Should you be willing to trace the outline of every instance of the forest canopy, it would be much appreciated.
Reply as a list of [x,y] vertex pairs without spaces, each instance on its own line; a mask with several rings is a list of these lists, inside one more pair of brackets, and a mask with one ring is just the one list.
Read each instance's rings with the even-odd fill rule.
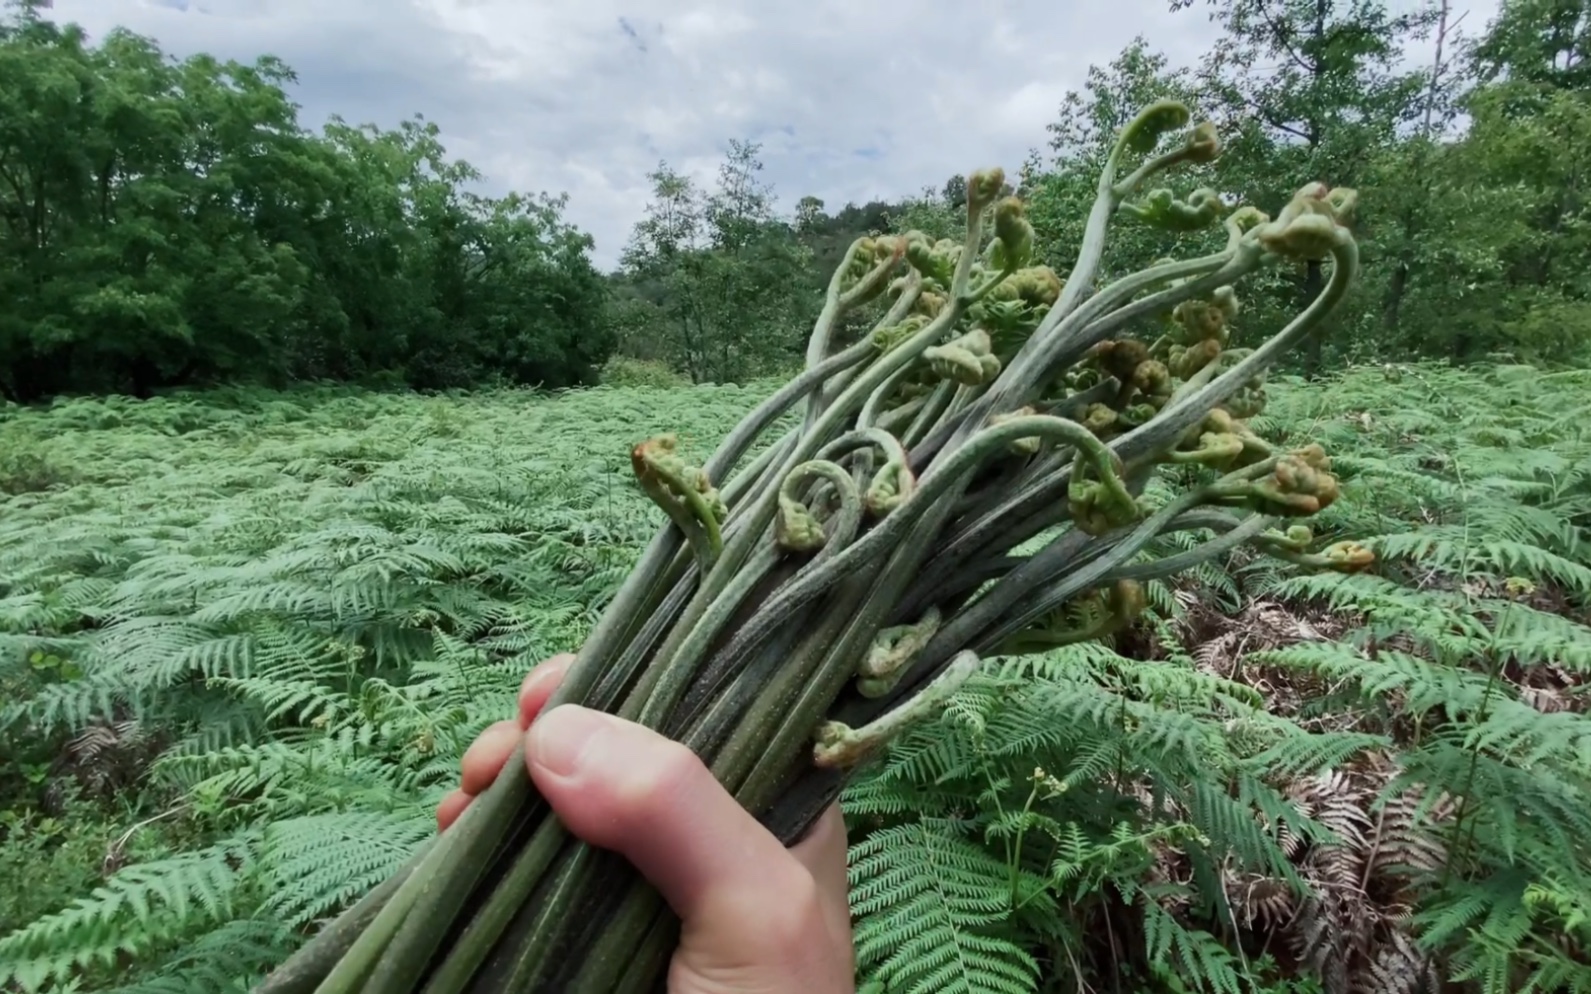
[[[608,374],[651,382],[743,382],[793,369],[835,263],[856,236],[918,229],[936,238],[955,230],[966,192],[960,176],[900,198],[832,209],[810,192],[782,209],[753,139],[727,137],[716,183],[706,185],[662,160],[648,177],[654,191],[611,273],[597,271],[591,236],[565,218],[566,194],[481,194],[484,176],[447,152],[438,126],[418,116],[389,129],[332,118],[316,132],[299,120],[293,69],[269,54],[247,64],[200,55],[174,59],[152,39],[119,29],[98,40],[44,18],[36,3],[13,0],[0,26],[0,309],[0,394],[19,403],[65,394],[150,393],[172,387],[327,380],[436,389],[508,384],[559,387],[590,384]],[[1173,1],[1184,17],[1213,17],[1224,39],[1193,65],[1177,67],[1140,37],[1085,75],[1011,184],[1048,235],[1037,256],[1059,272],[1069,268],[1107,140],[1143,102],[1169,96],[1196,107],[1230,137],[1225,152],[1197,180],[1270,212],[1315,175],[1364,191],[1354,221],[1366,275],[1340,313],[1290,364],[1312,378],[1346,363],[1403,359],[1577,361],[1591,339],[1591,285],[1584,266],[1591,218],[1584,187],[1591,142],[1585,4],[1579,0],[1510,0],[1485,29],[1460,37],[1455,13],[1436,1],[1399,14],[1383,3],[1285,0]],[[1248,324],[1260,329],[1319,290],[1320,266],[1307,264],[1257,286]],[[1133,271],[1169,248],[1163,237],[1144,227],[1121,231],[1106,272]]]
[[179,60],[166,56],[152,39],[119,29],[93,44],[77,26],[59,26],[25,11],[0,25],[0,300],[0,392],[22,402],[67,391],[147,394],[167,386],[254,381],[276,386],[306,380],[394,381],[420,388],[460,387],[495,380],[559,387],[590,382],[612,347],[602,321],[605,283],[590,259],[591,237],[563,219],[564,196],[474,194],[475,169],[446,155],[436,125],[416,117],[391,130],[331,120],[318,134],[304,127],[285,89],[295,81],[290,67],[267,55],[249,65],[200,55]]

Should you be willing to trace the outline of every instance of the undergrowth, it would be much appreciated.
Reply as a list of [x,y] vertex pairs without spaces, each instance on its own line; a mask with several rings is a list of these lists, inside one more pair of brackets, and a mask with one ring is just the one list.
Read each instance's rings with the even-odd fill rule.
[[[915,732],[848,793],[860,980],[866,991],[1412,991],[1439,981],[1487,991],[1587,990],[1591,743],[1581,676],[1590,661],[1591,376],[1508,368],[1360,370],[1319,386],[1277,385],[1257,430],[1325,444],[1347,491],[1319,525],[1374,547],[1381,564],[1363,576],[1298,575],[1272,561],[1236,559],[1150,591],[1155,616],[1115,641],[1000,663],[960,694],[940,722]],[[759,389],[607,387],[548,398],[517,392],[421,398],[320,390],[58,403],[49,410],[0,412],[0,751],[12,759],[0,773],[0,868],[29,863],[44,820],[104,818],[104,829],[67,829],[79,856],[55,859],[31,902],[1,907],[0,983],[18,990],[241,991],[350,899],[386,877],[434,827],[432,812],[475,733],[510,711],[520,677],[539,658],[575,647],[657,521],[628,478],[628,445],[670,427],[704,450],[760,396]]]

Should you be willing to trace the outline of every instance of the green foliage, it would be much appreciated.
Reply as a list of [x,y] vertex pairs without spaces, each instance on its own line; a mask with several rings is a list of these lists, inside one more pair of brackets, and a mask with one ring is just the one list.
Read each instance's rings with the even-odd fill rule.
[[[824,299],[828,280],[858,237],[918,229],[934,237],[958,237],[964,225],[964,180],[958,175],[944,186],[893,202],[850,203],[831,214],[820,197],[800,197],[790,217],[779,217],[772,188],[758,182],[760,145],[730,141],[714,190],[707,191],[663,162],[649,177],[654,191],[645,216],[636,224],[618,272],[610,279],[613,295],[605,316],[621,358],[665,364],[692,381],[740,382],[783,373],[799,365],[805,339]],[[877,316],[876,307],[845,315],[835,338],[845,344],[856,340]]]
[[[619,272],[601,278],[589,264],[590,239],[563,221],[564,197],[473,195],[474,168],[447,156],[434,126],[417,118],[389,131],[334,121],[318,135],[301,128],[286,93],[292,69],[267,56],[247,65],[200,56],[174,63],[149,39],[118,31],[95,43],[34,13],[13,14],[0,31],[0,289],[12,305],[0,318],[0,392],[24,401],[69,391],[148,393],[179,384],[336,379],[448,388],[504,381],[555,387],[593,382],[610,352],[665,363],[694,381],[742,382],[792,366],[831,273],[855,237],[888,231],[955,237],[967,194],[960,176],[911,196],[830,210],[809,194],[779,218],[754,143],[731,141],[712,192],[660,163],[652,202]],[[1194,70],[1175,70],[1140,37],[1064,99],[1050,128],[1050,154],[1029,160],[1017,187],[1042,238],[1037,259],[1063,272],[1072,263],[1109,139],[1140,105],[1166,96],[1211,109],[1226,139],[1222,157],[1171,192],[1183,199],[1201,184],[1274,213],[1300,184],[1319,175],[1365,190],[1357,228],[1366,274],[1327,336],[1309,339],[1302,363],[1311,376],[1345,362],[1437,356],[1472,362],[1501,353],[1528,362],[1574,361],[1587,355],[1586,209],[1581,170],[1590,142],[1583,3],[1507,0],[1471,44],[1456,36],[1458,12],[1433,3],[1178,1],[1172,7],[1207,7],[1225,34]],[[1269,327],[1320,287],[1318,266],[1264,273],[1247,291],[1248,327]],[[1166,233],[1122,226],[1103,264],[1106,277],[1136,270],[1168,253]],[[51,478],[53,468],[0,455],[0,482]],[[1399,52],[1436,41],[1431,61],[1399,62]],[[850,342],[865,322],[852,320],[838,337]]]
[[686,379],[666,364],[658,360],[638,359],[616,354],[602,367],[601,380],[603,384],[615,387],[646,387],[661,388],[686,385]]
[[1017,944],[989,928],[1003,920],[1010,896],[1004,888],[1005,866],[990,852],[969,838],[965,827],[950,819],[923,817],[920,821],[874,831],[852,849],[852,907],[868,925],[854,936],[859,968],[870,978],[861,991],[909,989],[966,993],[1031,991],[1038,972],[1036,961]]
[[1591,440],[1584,423],[1589,376],[1508,366],[1466,375],[1414,366],[1378,383],[1373,376],[1342,384],[1334,402],[1357,416],[1338,420],[1335,433],[1360,435],[1353,488],[1368,492],[1378,479],[1401,480],[1393,499],[1343,511],[1350,516],[1371,508],[1384,531],[1367,541],[1385,564],[1377,576],[1291,579],[1267,583],[1265,593],[1299,603],[1322,603],[1355,621],[1337,640],[1263,653],[1257,661],[1324,681],[1334,689],[1328,706],[1354,709],[1367,727],[1384,729],[1396,742],[1396,774],[1385,789],[1422,822],[1402,857],[1414,895],[1416,935],[1456,979],[1471,980],[1486,991],[1587,987],[1591,970],[1566,949],[1582,948],[1591,934],[1559,895],[1591,889],[1591,868],[1580,842],[1591,828],[1591,731],[1581,687],[1591,661],[1591,554],[1586,527],[1591,509]]
[[[1193,70],[1172,69],[1166,56],[1137,38],[1107,64],[1091,66],[1084,87],[1066,96],[1051,126],[1049,154],[1030,158],[1021,185],[1039,233],[1041,260],[1063,272],[1078,252],[1095,174],[1115,131],[1144,103],[1168,96],[1208,110],[1224,137],[1221,157],[1170,191],[1181,200],[1203,185],[1274,214],[1299,185],[1320,175],[1364,192],[1353,224],[1365,261],[1365,277],[1323,335],[1313,336],[1291,364],[1313,377],[1345,363],[1439,357],[1468,362],[1499,356],[1538,364],[1581,363],[1587,358],[1586,213],[1583,170],[1591,135],[1586,73],[1587,8],[1578,0],[1505,0],[1492,25],[1462,24],[1474,41],[1457,36],[1464,10],[1444,3],[1389,4],[1379,0],[1173,0],[1171,7],[1205,9],[1223,32]],[[1323,276],[1317,265],[1266,273],[1245,288],[1245,319],[1236,343],[1250,346],[1246,328],[1269,328],[1317,293]],[[1121,229],[1108,250],[1105,273],[1131,272],[1168,253],[1169,240],[1154,228]]]
[[[831,213],[812,196],[778,219],[753,145],[734,143],[710,195],[664,165],[610,301],[557,197],[477,198],[431,126],[299,128],[279,62],[169,61],[150,40],[119,31],[91,46],[80,32],[28,16],[0,28],[0,234],[0,386],[12,399],[83,390],[147,393],[170,384],[386,377],[443,389],[492,381],[605,387],[551,398],[510,390],[419,399],[324,388],[58,401],[47,409],[0,408],[0,820],[0,879],[31,883],[0,898],[0,988],[238,993],[414,851],[473,734],[506,713],[531,662],[578,644],[656,522],[628,479],[627,444],[668,429],[707,449],[765,388],[683,388],[681,380],[750,382],[795,363],[824,282],[856,235],[891,230],[955,237],[965,211],[965,183]],[[1449,43],[1433,67],[1408,73],[1386,56],[1437,23],[1434,9],[1393,17],[1382,3],[1219,3],[1211,4],[1227,35],[1196,72],[1177,71],[1139,39],[1071,96],[1017,187],[1041,240],[1036,261],[1068,268],[1111,136],[1144,103],[1165,96],[1219,108],[1234,136],[1220,161],[1179,176],[1173,201],[1206,186],[1274,211],[1306,175],[1359,184],[1366,280],[1305,370],[1376,359],[1310,388],[1273,381],[1257,432],[1328,447],[1345,495],[1315,521],[1316,540],[1361,539],[1379,558],[1369,574],[1303,576],[1274,560],[1235,554],[1144,590],[1154,614],[1101,645],[1071,646],[979,678],[847,792],[861,989],[867,992],[1135,989],[1188,992],[1411,990],[1445,981],[1476,991],[1587,990],[1591,732],[1583,687],[1591,656],[1590,378],[1520,366],[1435,367],[1409,358],[1575,360],[1589,340],[1584,162],[1591,153],[1583,2],[1509,0],[1473,48]],[[1315,277],[1306,263],[1250,282],[1232,344],[1296,305]],[[1102,266],[1106,280],[1168,255],[1171,239],[1151,226],[1122,222]],[[1142,559],[1195,549],[1208,533],[1165,536]]]
[[[1381,563],[1371,574],[1298,576],[1268,560],[1238,555],[1218,567],[1235,605],[1210,604],[1210,575],[1150,594],[1163,613],[1110,647],[1073,646],[1036,661],[1015,662],[962,691],[937,726],[917,730],[847,794],[847,810],[862,839],[852,857],[859,952],[876,991],[936,989],[947,982],[893,954],[930,921],[947,922],[978,937],[1009,981],[986,985],[987,962],[953,980],[964,989],[1044,990],[1101,987],[1123,972],[1158,990],[1255,991],[1298,982],[1332,993],[1364,989],[1409,990],[1431,978],[1450,978],[1491,994],[1524,989],[1585,989],[1591,972],[1576,952],[1590,939],[1579,896],[1591,885],[1591,864],[1581,842],[1591,828],[1591,725],[1581,687],[1591,656],[1591,438],[1584,426],[1591,376],[1502,367],[1474,373],[1413,366],[1358,371],[1309,390],[1279,388],[1262,419],[1266,431],[1320,439],[1332,447],[1345,498],[1321,514],[1318,532],[1370,537]],[[928,886],[970,839],[960,870],[983,865],[983,891],[970,881],[955,893],[986,895],[975,916]],[[923,839],[937,840],[932,871]]]
[[[39,982],[112,957],[124,982],[161,976],[178,991],[233,990],[241,975],[218,977],[202,946],[236,948],[238,970],[257,976],[282,958],[312,924],[385,877],[434,826],[430,809],[454,779],[464,747],[483,726],[511,711],[519,680],[535,660],[574,647],[654,526],[648,504],[630,486],[627,447],[612,442],[670,428],[709,438],[760,394],[727,388],[663,392],[601,388],[549,399],[515,391],[420,400],[321,388],[285,394],[239,392],[138,402],[77,400],[9,414],[0,431],[52,437],[54,450],[78,472],[74,482],[7,498],[0,530],[0,683],[14,690],[0,709],[0,753],[41,754],[43,770],[112,769],[128,754],[140,759],[147,805],[172,803],[193,846],[157,862],[129,864],[90,891],[79,868],[36,893],[60,906],[0,940],[0,972]],[[65,743],[102,717],[120,722],[121,737],[102,735],[91,762]],[[80,674],[31,665],[34,653],[69,662]],[[136,729],[162,733],[152,756],[134,739]],[[149,807],[116,819],[119,824],[162,813]],[[81,888],[84,898],[68,907],[61,890]],[[0,861],[28,852],[0,847]]]
[[[1223,870],[1288,878],[1290,867],[1277,839],[1258,822],[1262,815],[1294,811],[1260,776],[1323,756],[1344,756],[1367,744],[1354,735],[1317,735],[1267,719],[1251,689],[1198,671],[1191,663],[1138,662],[1096,645],[1083,645],[1008,666],[963,692],[940,727],[921,730],[897,747],[879,772],[850,791],[846,806],[859,824],[880,823],[852,855],[859,959],[889,989],[949,989],[921,978],[926,962],[893,953],[931,917],[907,893],[946,873],[903,843],[898,866],[865,856],[882,839],[927,837],[971,866],[984,865],[985,915],[974,922],[1001,942],[988,948],[1009,975],[1020,976],[1038,953],[1050,960],[1045,970],[1107,975],[1117,954],[1185,972],[1203,990],[1239,990],[1239,965],[1215,937],[1191,929],[1161,906],[1220,902],[1223,896],[1155,875],[1168,848],[1179,847],[1206,881]],[[1145,947],[1110,952],[1089,938],[1120,902],[1142,909]],[[1261,732],[1234,749],[1224,729],[1234,720],[1257,724]],[[1326,831],[1299,817],[1292,828],[1302,838]],[[994,990],[969,973],[956,978],[968,990]],[[1037,977],[1028,975],[1004,990],[1036,990]],[[1219,922],[1224,910],[1216,904],[1198,910]]]
[[291,69],[270,57],[246,65],[201,55],[174,62],[150,39],[119,29],[92,45],[80,29],[25,14],[0,21],[0,300],[0,396],[25,402],[62,393],[125,392],[143,396],[172,385],[393,377],[422,388],[466,386],[498,379],[557,387],[590,382],[612,346],[599,320],[606,290],[589,259],[590,238],[562,221],[562,197],[480,197],[464,188],[479,177],[467,163],[448,159],[435,126],[417,118],[390,132],[332,121],[319,136],[301,128],[285,88],[295,81]]
[[[57,783],[59,796],[52,799],[53,814],[38,808],[27,810],[11,809],[0,811],[0,877],[12,881],[29,881],[31,886],[7,888],[0,896],[0,935],[19,929],[66,905],[98,883],[107,863],[140,861],[158,856],[161,841],[152,826],[129,833],[124,839],[107,832],[107,812],[82,796],[69,780]],[[41,781],[47,774],[47,767],[37,772]]]
[[[1402,989],[1429,970],[1500,992],[1587,982],[1564,942],[1584,942],[1587,727],[1579,678],[1591,661],[1585,618],[1591,497],[1584,374],[1404,366],[1363,369],[1310,389],[1278,383],[1256,427],[1273,437],[1308,435],[1332,446],[1346,495],[1320,515],[1321,533],[1371,536],[1383,564],[1369,575],[1299,577],[1270,559],[1230,558],[1176,585],[1148,584],[1154,615],[1107,646],[1074,646],[1008,664],[962,690],[939,723],[915,730],[847,793],[861,990],[1064,990],[1121,976],[1163,991]],[[431,829],[431,806],[453,782],[460,752],[479,728],[507,713],[526,667],[575,644],[653,526],[641,497],[621,482],[622,441],[675,425],[705,446],[760,395],[755,389],[600,389],[546,400],[513,393],[406,400],[332,390],[70,403],[9,415],[4,432],[51,437],[78,481],[6,498],[0,565],[8,708],[0,750],[56,743],[38,768],[45,784],[139,764],[145,807],[105,819],[74,801],[71,818],[18,811],[0,847],[0,865],[59,852],[9,916],[0,962],[26,976],[76,976],[86,990],[232,991],[281,960],[316,925],[391,871]],[[64,739],[98,714],[121,719],[84,763]],[[128,828],[158,815],[103,872],[98,855]],[[166,742],[140,743],[134,726],[170,728]],[[82,671],[30,664],[35,648]]]
[[[762,168],[756,143],[731,142],[714,191],[707,193],[663,162],[650,176],[654,197],[626,247],[617,281],[621,350],[637,358],[663,361],[686,374],[692,382],[741,382],[775,373],[798,364],[805,337],[820,303],[810,252],[791,225],[774,216],[772,191],[757,179]],[[809,228],[817,223],[815,212],[804,221]]]

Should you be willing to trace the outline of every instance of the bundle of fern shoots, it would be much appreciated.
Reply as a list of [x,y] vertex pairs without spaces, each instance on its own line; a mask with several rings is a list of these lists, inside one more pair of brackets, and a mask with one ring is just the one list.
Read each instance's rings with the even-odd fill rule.
[[[1263,408],[1265,371],[1333,312],[1355,277],[1358,250],[1346,223],[1356,194],[1317,183],[1301,188],[1276,217],[1226,204],[1214,190],[1145,189],[1152,178],[1217,156],[1217,132],[1179,102],[1153,103],[1122,130],[1104,167],[1074,267],[1066,279],[1033,261],[1035,230],[998,168],[968,175],[964,238],[932,241],[919,232],[857,239],[833,276],[807,349],[805,370],[751,411],[702,465],[666,435],[632,449],[635,479],[669,517],[605,611],[548,707],[572,702],[624,716],[689,745],[737,799],[787,845],[799,839],[838,795],[848,775],[909,723],[931,716],[985,660],[1113,636],[1145,611],[1144,582],[1172,576],[1244,545],[1308,567],[1361,570],[1371,556],[1350,542],[1318,549],[1305,519],[1338,496],[1328,457],[1317,444],[1282,452],[1245,424]],[[575,840],[536,793],[517,753],[490,788],[404,867],[327,927],[259,986],[259,993],[380,994],[555,991],[600,994],[661,989],[679,924],[657,893],[620,857]],[[1255,349],[1228,348],[1240,279],[1270,263],[1330,260],[1329,280],[1309,306]],[[1107,235],[1113,224],[1148,224],[1170,232],[1213,232],[1219,252],[1163,262],[1097,287]],[[1180,530],[1194,535],[1185,550],[1156,559],[1145,550],[1155,538]],[[1173,500],[1149,501],[1145,485],[1159,473],[1180,483]],[[842,346],[841,328],[873,316],[871,331]]]

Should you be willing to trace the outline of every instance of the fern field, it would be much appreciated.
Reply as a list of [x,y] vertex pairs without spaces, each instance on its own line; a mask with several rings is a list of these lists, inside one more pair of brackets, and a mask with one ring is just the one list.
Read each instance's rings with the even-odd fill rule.
[[234,990],[282,957],[313,922],[386,876],[435,825],[431,808],[456,778],[460,754],[481,727],[511,712],[522,674],[541,657],[573,648],[656,524],[629,482],[627,440],[671,427],[710,436],[729,413],[760,398],[751,391],[706,388],[675,394],[596,390],[549,400],[521,392],[430,400],[319,392],[291,397],[234,396],[144,403],[80,402],[11,417],[4,427],[13,476],[0,531],[0,623],[6,656],[5,750],[15,756],[41,740],[54,745],[52,780],[106,793],[136,788],[156,807],[139,815],[187,822],[188,845],[165,858],[121,868],[81,902],[0,939],[0,974],[23,987],[142,978],[145,963],[160,963],[141,990]]
[[[1583,680],[1591,659],[1591,376],[1517,368],[1360,370],[1321,385],[1277,385],[1259,428],[1272,437],[1321,441],[1346,487],[1320,526],[1374,548],[1381,563],[1365,575],[1316,575],[1241,557],[1152,590],[1153,618],[1118,638],[997,665],[958,695],[941,721],[912,734],[847,794],[860,988],[868,992],[1135,991],[1591,991],[1591,731]],[[353,897],[386,877],[434,827],[433,811],[476,732],[508,713],[526,668],[577,643],[659,522],[629,479],[628,446],[664,429],[703,451],[762,395],[757,388],[702,387],[404,397],[324,391],[73,402],[0,414],[0,804],[0,865],[36,875],[41,889],[71,861],[38,857],[73,812],[93,811],[94,882],[48,907],[0,906],[0,990],[241,992]]]

